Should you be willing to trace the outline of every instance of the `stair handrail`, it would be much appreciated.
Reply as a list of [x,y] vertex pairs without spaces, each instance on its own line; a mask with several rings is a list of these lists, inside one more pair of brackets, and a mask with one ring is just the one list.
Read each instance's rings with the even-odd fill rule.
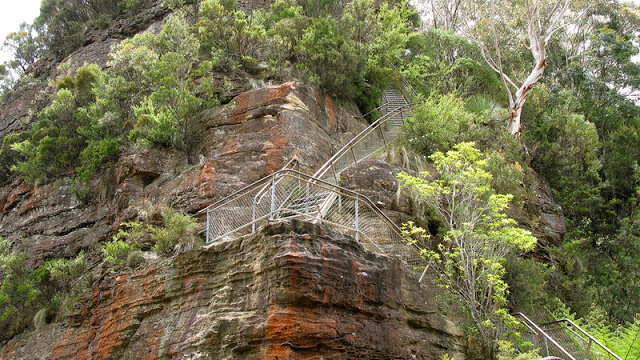
[[[221,201],[216,207],[208,207],[207,217],[209,216],[209,212],[243,197],[266,184],[271,184],[280,177],[289,176],[300,179],[304,179],[305,182],[322,188],[328,191],[348,196],[357,200],[368,207],[388,228],[400,238],[403,238],[401,229],[372,201],[366,196],[359,193],[325,181],[292,169],[282,169],[249,185],[229,196],[225,198],[227,201]],[[420,256],[419,248],[414,244],[405,244],[416,253],[416,257]],[[207,226],[207,243],[211,243],[215,239],[211,239],[209,226]],[[379,249],[381,248],[364,233],[362,233],[374,246]],[[257,221],[264,220],[264,215],[259,219],[255,219],[250,223],[245,224],[243,227],[248,226]],[[237,230],[238,229],[219,235],[216,239],[223,237]],[[275,212],[282,211],[281,206]],[[266,214],[270,218],[273,214]],[[252,232],[256,230],[252,229]]]
[[512,314],[515,316],[519,316],[526,321],[522,323],[534,332],[543,336],[546,340],[552,344],[570,360],[577,360],[570,353],[559,344],[556,341],[534,322],[527,317],[527,316],[520,312]]
[[[264,183],[271,184],[274,177],[281,176],[285,174],[294,174],[299,177],[308,179],[314,183],[320,184],[320,186],[327,188],[334,188],[344,193],[363,201],[395,232],[402,237],[402,231],[393,221],[389,219],[387,215],[378,208],[376,204],[365,195],[359,193],[332,183],[327,182],[323,180],[296,170],[288,169],[281,169],[246,186],[221,200],[217,203],[213,204],[206,208],[201,210],[200,212],[217,208],[234,200],[229,198],[235,198],[239,197],[260,186]],[[219,205],[214,207],[214,206],[220,203]]]
[[[623,360],[619,356],[614,353],[603,344],[592,336],[571,320],[567,318],[562,319],[553,321],[542,324],[543,327],[546,327],[550,325],[556,324],[567,323],[576,328],[580,333],[599,346],[609,354],[618,360]],[[568,326],[567,329],[572,330],[568,328]]]
[[383,116],[378,119],[353,138],[339,150],[328,160],[324,163],[325,164],[314,173],[313,177],[320,178],[325,175],[327,171],[333,167],[336,162],[364,138],[374,131],[388,120],[399,113],[400,113],[406,109],[410,109],[413,104],[408,102],[407,104],[396,107]]
[[409,82],[403,75],[395,65],[390,61],[389,62],[389,63],[391,66],[400,77],[405,86],[409,88],[413,93],[416,97],[416,98],[420,98],[419,94]]
[[[261,182],[263,180],[270,178],[270,175],[269,175],[249,184],[217,201],[198,211],[197,214],[200,214],[214,208],[217,208],[224,205],[233,200],[233,198],[237,197],[241,194],[253,189],[254,185]],[[284,166],[279,171],[287,169],[293,166],[299,166],[299,163],[297,159],[292,159]],[[266,190],[269,187],[265,187]],[[276,173],[272,173],[272,175]],[[266,184],[269,185],[269,183]]]

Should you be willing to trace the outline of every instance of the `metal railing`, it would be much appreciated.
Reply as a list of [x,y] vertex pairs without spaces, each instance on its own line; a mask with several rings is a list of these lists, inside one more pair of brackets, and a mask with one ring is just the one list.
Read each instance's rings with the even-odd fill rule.
[[541,328],[526,316],[520,312],[513,315],[519,317],[526,330],[522,335],[523,339],[531,343],[541,351],[544,356],[554,356],[570,360],[577,360],[572,354]]
[[398,255],[411,266],[423,266],[424,262],[417,247],[404,242],[399,228],[365,196],[294,170],[281,170],[252,184],[206,210],[207,217],[207,243],[227,238],[233,238],[255,232],[259,228],[276,219],[300,219],[324,224],[344,234],[351,236],[363,245],[365,249],[389,255]]
[[388,104],[384,106],[385,114],[357,135],[337,152],[312,176],[307,175],[292,169],[299,165],[293,159],[281,170],[241,189],[203,210],[206,211],[206,233],[207,243],[226,238],[233,238],[252,233],[272,220],[295,218],[322,223],[340,232],[351,236],[361,243],[366,249],[384,254],[399,255],[410,265],[415,267],[424,265],[424,261],[417,246],[408,244],[404,241],[399,228],[374,204],[366,197],[355,192],[337,186],[339,174],[352,164],[369,157],[374,153],[395,140],[398,126],[408,116],[411,106],[403,99],[393,102],[401,104],[389,110]]
[[585,359],[620,360],[622,359],[604,345],[572,321],[567,318],[547,323],[541,325],[545,332],[555,339],[566,348],[571,350],[575,358],[580,359]]
[[[391,62],[389,62],[389,63],[393,69],[402,81],[401,91],[405,97],[405,99],[409,99],[415,96],[415,98],[419,98],[419,94],[418,93],[415,89],[404,76],[403,76],[401,71]],[[410,89],[411,93],[408,93]]]
[[404,117],[407,116],[411,109],[411,104],[405,104],[392,109],[385,114],[352,139],[329,159],[321,168],[317,170],[313,177],[332,183],[337,184],[339,174],[351,165],[357,162],[367,158],[385,146],[392,143],[397,138],[397,129],[392,129],[395,125],[388,124],[388,121],[396,116]]
[[543,324],[539,326],[537,325],[522,313],[517,313],[513,315],[519,317],[526,330],[522,335],[523,339],[532,343],[535,347],[539,348],[542,356],[554,356],[571,360],[581,359],[590,360],[622,360],[617,355],[596,339],[572,321],[567,318]]

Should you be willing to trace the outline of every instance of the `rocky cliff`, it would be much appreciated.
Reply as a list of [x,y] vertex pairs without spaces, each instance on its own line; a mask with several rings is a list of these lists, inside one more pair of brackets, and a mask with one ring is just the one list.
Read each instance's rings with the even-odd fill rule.
[[103,268],[91,294],[85,297],[80,308],[66,321],[48,325],[44,329],[23,334],[0,347],[0,359],[36,358],[59,359],[154,359],[158,358],[187,359],[355,359],[436,359],[446,352],[460,359],[463,342],[461,329],[439,314],[432,294],[418,283],[416,275],[406,270],[399,260],[368,253],[353,239],[308,222],[274,222],[257,234],[211,245],[205,249],[193,250],[165,260],[150,260],[132,271],[114,274]]
[[[281,359],[318,358],[368,358],[375,359],[436,358],[445,352],[462,358],[463,344],[462,331],[439,313],[431,290],[417,282],[416,275],[396,260],[366,252],[352,239],[309,223],[275,223],[258,234],[183,253],[168,259],[149,258],[134,270],[115,273],[101,265],[93,268],[94,285],[70,317],[37,330],[29,330],[0,346],[1,359],[28,358],[66,359],[211,358]],[[367,125],[353,116],[359,113],[353,104],[336,105],[331,97],[308,85],[292,82],[242,93],[225,106],[206,111],[194,121],[193,148],[189,154],[157,148],[134,149],[122,155],[112,170],[106,170],[92,183],[92,195],[83,200],[77,197],[64,179],[34,187],[18,179],[0,190],[0,235],[16,240],[29,239],[29,256],[35,265],[52,258],[75,256],[81,249],[93,254],[97,245],[111,237],[124,221],[139,220],[152,221],[164,204],[192,213],[283,166],[289,159],[298,159],[303,170],[310,171],[326,160],[332,151]]]
[[148,220],[158,214],[162,206],[170,206],[190,213],[194,213],[221,198],[279,169],[294,157],[300,161],[302,170],[309,170],[318,166],[329,157],[333,150],[367,125],[352,116],[360,113],[353,104],[336,105],[330,96],[304,84],[292,82],[242,93],[225,106],[206,111],[194,121],[192,159],[185,153],[167,149],[134,149],[122,155],[113,169],[107,169],[93,182],[90,196],[84,201],[73,193],[71,185],[63,179],[47,184],[34,187],[18,179],[7,186],[0,188],[0,235],[12,239],[29,239],[30,253],[37,263],[51,258],[72,256],[82,249],[91,250],[95,244],[110,238],[123,221]]
[[[223,106],[212,108],[190,120],[189,150],[184,152],[163,148],[129,148],[111,168],[103,169],[94,179],[87,194],[75,192],[70,179],[61,178],[34,187],[19,179],[0,188],[0,234],[21,246],[20,239],[27,239],[30,264],[39,265],[52,258],[72,257],[84,250],[91,255],[93,286],[70,317],[35,330],[31,329],[0,345],[0,359],[304,359],[309,358],[344,359],[435,359],[446,353],[462,359],[465,343],[461,329],[439,313],[432,289],[418,282],[415,274],[403,266],[400,260],[366,252],[354,239],[305,222],[275,222],[257,234],[162,258],[150,256],[136,268],[115,272],[101,264],[103,255],[97,250],[127,221],[156,222],[164,205],[191,214],[280,168],[290,160],[297,159],[303,172],[312,172],[338,148],[367,126],[354,103],[336,100],[316,88],[295,81],[272,86],[258,85],[241,75],[234,77],[234,86]],[[399,224],[410,219],[411,209],[406,198],[398,197],[397,169],[382,161],[367,161],[346,171],[341,184],[368,196]],[[59,75],[52,60],[36,63],[29,71],[35,77],[8,97],[0,116],[0,140],[9,133],[28,129],[35,113],[49,102],[45,84]],[[63,61],[75,68],[89,62],[104,65],[111,45],[123,38],[158,25],[167,14],[167,9],[158,5],[140,14],[114,22],[107,30],[88,34],[84,45]],[[536,222],[542,236],[555,240],[563,235],[562,219],[550,196],[540,196],[541,221]],[[269,0],[246,0],[242,6],[250,9],[267,5]]]

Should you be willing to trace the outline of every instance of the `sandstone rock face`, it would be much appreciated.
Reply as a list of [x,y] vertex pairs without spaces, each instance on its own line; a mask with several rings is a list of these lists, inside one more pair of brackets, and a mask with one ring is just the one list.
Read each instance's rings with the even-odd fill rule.
[[194,120],[192,148],[190,154],[168,149],[135,149],[122,155],[112,170],[105,170],[93,183],[85,202],[79,200],[72,190],[71,181],[63,179],[34,188],[18,180],[0,189],[0,235],[12,239],[30,239],[31,254],[38,263],[49,258],[70,256],[82,249],[90,249],[96,242],[110,238],[123,221],[148,220],[160,212],[161,206],[169,206],[193,213],[247,185],[278,170],[291,159],[299,159],[302,171],[311,171],[321,164],[348,139],[367,125],[353,117],[359,113],[354,104],[337,106],[329,96],[307,85],[292,82],[242,93],[225,106],[206,111]]
[[399,260],[364,252],[361,246],[352,239],[310,223],[294,221],[270,224],[258,234],[212,245],[206,249],[189,251],[168,259],[143,264],[133,271],[113,275],[106,271],[83,301],[81,308],[66,322],[49,325],[41,330],[21,335],[0,348],[0,359],[33,358],[37,356],[49,359],[312,359],[435,359],[446,353],[462,358],[462,330],[439,314],[432,295],[418,284],[416,275],[406,271]]
[[365,160],[353,165],[341,174],[341,182],[342,186],[366,196],[382,209],[394,210],[409,214],[411,211],[407,198],[399,195],[399,182],[397,176],[400,171],[394,168],[386,162],[381,160]]
[[412,209],[406,195],[400,188],[400,184],[397,175],[401,170],[393,167],[385,161],[379,160],[365,160],[353,165],[341,173],[340,178],[341,186],[359,193],[366,196],[382,210],[396,225],[400,227],[406,222],[411,220]]

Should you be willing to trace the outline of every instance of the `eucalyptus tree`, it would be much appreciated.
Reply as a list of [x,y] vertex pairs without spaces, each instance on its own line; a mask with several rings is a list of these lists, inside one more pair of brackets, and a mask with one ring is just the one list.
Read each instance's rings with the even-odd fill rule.
[[548,65],[548,55],[550,41],[561,30],[572,25],[585,14],[585,7],[576,0],[470,0],[465,3],[464,18],[460,31],[479,45],[482,55],[487,63],[500,77],[509,101],[510,115],[508,127],[512,135],[519,135],[522,127],[521,118],[523,107],[531,91],[541,79]]

